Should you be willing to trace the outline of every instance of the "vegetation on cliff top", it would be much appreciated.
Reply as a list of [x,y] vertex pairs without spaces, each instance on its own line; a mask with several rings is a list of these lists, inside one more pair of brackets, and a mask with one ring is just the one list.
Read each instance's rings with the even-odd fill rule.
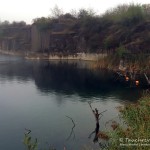
[[[149,34],[150,26],[150,5],[148,4],[143,5],[137,4],[132,4],[128,5],[124,4],[125,5],[120,5],[112,9],[107,11],[102,15],[96,15],[93,10],[89,10],[81,9],[77,12],[73,11],[70,13],[66,13],[64,14],[62,10],[56,7],[52,10],[53,16],[49,17],[45,17],[37,18],[33,20],[33,25],[37,26],[40,32],[49,32],[52,34],[57,32],[57,35],[64,34],[72,34],[74,41],[77,37],[81,43],[82,47],[80,51],[83,52],[102,52],[105,50],[110,50],[111,52],[120,46],[120,44],[124,46],[133,53],[144,52],[150,52],[150,44],[149,46],[150,38],[150,32]],[[18,23],[14,22],[11,24],[6,21],[0,24],[0,34],[1,38],[3,35],[2,31],[2,27],[13,27],[18,25],[18,28],[26,24],[23,22]]]
[[53,12],[55,12],[53,17],[43,18],[45,17],[34,19],[34,23],[38,26],[41,31],[47,31],[45,30],[56,31],[56,26],[63,25],[65,33],[74,32],[85,40],[86,46],[89,51],[92,52],[100,51],[102,49],[114,49],[120,46],[120,44],[124,45],[128,49],[136,53],[140,51],[146,52],[150,50],[149,42],[150,36],[149,32],[150,26],[150,5],[130,4],[132,5],[121,5],[113,9],[107,11],[102,15],[96,15],[93,10],[88,10],[80,9],[79,12],[75,12],[63,14],[58,8]]

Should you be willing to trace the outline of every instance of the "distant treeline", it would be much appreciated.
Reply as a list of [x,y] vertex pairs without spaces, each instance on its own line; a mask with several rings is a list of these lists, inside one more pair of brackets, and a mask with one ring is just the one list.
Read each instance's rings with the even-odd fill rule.
[[92,10],[81,9],[77,12],[73,11],[69,13],[63,13],[62,10],[56,7],[52,10],[53,14],[51,17],[43,17],[34,19],[32,25],[28,25],[24,22],[16,22],[10,23],[7,21],[1,22],[0,27],[0,48],[5,50],[20,50],[24,45],[24,49],[30,51],[35,51],[48,53],[53,52],[73,53],[80,52],[103,52],[107,50],[114,52],[118,48],[123,46],[129,51],[133,53],[150,53],[150,4],[146,4],[142,5],[138,4],[132,4],[128,5],[124,4],[112,9],[107,11],[103,15],[98,15]]

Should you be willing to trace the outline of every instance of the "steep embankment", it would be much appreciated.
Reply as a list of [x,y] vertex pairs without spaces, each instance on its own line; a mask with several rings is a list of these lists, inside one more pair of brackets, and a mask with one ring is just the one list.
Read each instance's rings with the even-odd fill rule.
[[96,15],[90,11],[82,9],[76,15],[69,13],[59,15],[51,18],[47,18],[43,17],[35,19],[33,24],[31,26],[21,23],[14,23],[10,24],[2,23],[0,26],[0,50],[17,51],[28,51],[44,53],[49,54],[63,53],[63,55],[69,55],[79,53],[115,53],[116,49],[120,47],[120,46],[124,46],[128,52],[135,53],[150,53],[150,15],[150,5],[136,5],[132,4],[130,5],[125,5],[119,6],[111,10],[106,11],[106,13],[100,16]]

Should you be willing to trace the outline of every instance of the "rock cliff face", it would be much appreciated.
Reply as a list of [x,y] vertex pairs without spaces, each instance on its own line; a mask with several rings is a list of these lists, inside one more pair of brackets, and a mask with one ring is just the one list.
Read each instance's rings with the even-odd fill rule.
[[66,31],[65,28],[61,27],[61,24],[58,29],[56,28],[52,30],[40,31],[37,26],[33,24],[31,28],[31,40],[32,38],[31,46],[32,44],[31,50],[35,52],[35,51],[37,52],[54,53],[60,52],[65,53],[73,53],[77,52],[78,46],[79,48],[79,39],[76,33],[77,32],[71,31]]
[[118,25],[112,25],[103,31],[94,31],[93,30],[91,34],[89,29],[83,32],[83,28],[78,25],[74,23],[76,25],[70,25],[70,22],[65,24],[60,22],[54,23],[50,27],[50,24],[47,29],[41,30],[37,24],[28,25],[20,26],[15,26],[11,25],[4,27],[0,27],[0,49],[8,51],[15,51],[24,53],[27,52],[32,52],[45,53],[53,55],[54,54],[61,53],[64,55],[68,55],[83,52],[91,52],[108,53],[106,49],[111,51],[113,53],[115,49],[119,47],[120,43],[127,48],[130,52],[135,53],[143,52],[144,53],[149,53],[150,47],[150,31],[149,33],[150,25],[150,21],[146,21],[135,26],[131,28],[123,28]]
[[0,43],[0,48],[1,50],[12,51],[18,51],[25,52],[29,51],[33,52],[52,53],[50,54],[56,53],[73,54],[71,53],[83,52],[85,49],[85,41],[83,37],[81,38],[75,31],[67,30],[66,29],[63,24],[59,24],[57,23],[52,30],[48,29],[49,30],[43,31],[39,30],[38,26],[34,24],[30,26],[16,27],[9,27],[1,28]]
[[0,48],[1,50],[16,51],[27,51],[31,50],[31,26],[15,27],[10,27],[12,26],[8,27],[1,28],[0,43]]

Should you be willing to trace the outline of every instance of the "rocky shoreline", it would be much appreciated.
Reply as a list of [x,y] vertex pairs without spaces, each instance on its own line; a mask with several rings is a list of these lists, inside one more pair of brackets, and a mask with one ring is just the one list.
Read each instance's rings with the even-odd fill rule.
[[0,50],[1,55],[2,54],[13,55],[18,56],[22,56],[27,59],[31,59],[44,60],[77,60],[92,61],[98,61],[98,60],[103,58],[107,56],[107,54],[106,53],[102,54],[94,53],[79,53],[67,55],[62,53],[56,53],[50,54],[44,53],[30,52],[26,52],[12,51]]

